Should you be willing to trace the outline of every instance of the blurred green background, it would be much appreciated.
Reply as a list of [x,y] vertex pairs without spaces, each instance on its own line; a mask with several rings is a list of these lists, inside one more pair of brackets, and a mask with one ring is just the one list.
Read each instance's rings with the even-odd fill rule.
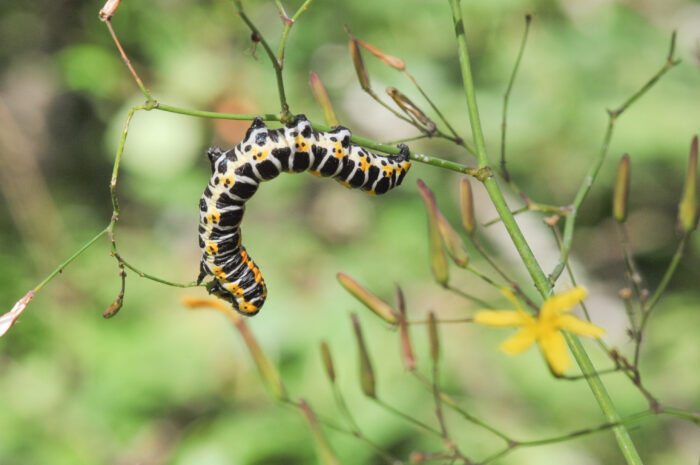
[[[184,310],[180,298],[204,292],[165,287],[129,273],[124,308],[112,321],[100,315],[120,290],[117,269],[104,238],[39,293],[17,325],[0,342],[0,464],[109,464],[246,465],[315,463],[313,441],[301,415],[269,399],[237,334],[218,313]],[[678,242],[674,220],[691,137],[700,131],[699,1],[500,0],[463,2],[483,123],[492,160],[499,151],[501,101],[523,31],[525,12],[535,15],[530,38],[511,100],[508,140],[510,173],[533,199],[552,204],[569,204],[601,142],[607,119],[604,109],[618,105],[663,65],[672,29],[677,29],[680,64],[619,120],[608,159],[579,217],[572,260],[581,280],[591,291],[590,306],[609,343],[629,351],[623,308],[617,294],[625,281],[619,239],[610,216],[611,187],[618,158],[627,151],[632,157],[631,240],[648,285],[655,287]],[[445,317],[469,316],[475,306],[433,284],[428,264],[425,213],[414,182],[419,177],[434,189],[448,218],[458,225],[457,175],[415,163],[402,188],[376,199],[306,175],[284,176],[264,185],[250,203],[243,227],[246,246],[264,273],[270,294],[264,309],[249,324],[295,397],[305,397],[324,417],[338,416],[318,355],[318,342],[327,339],[336,360],[339,382],[364,433],[387,450],[405,459],[412,450],[439,450],[440,443],[377,407],[360,394],[349,312],[359,312],[377,372],[379,396],[400,409],[435,425],[431,395],[401,368],[397,336],[340,289],[334,274],[343,270],[390,302],[397,282],[404,288],[412,318],[420,319],[430,309]],[[110,220],[108,184],[119,135],[128,107],[144,101],[97,15],[102,3],[73,0],[0,3],[0,299],[1,314]],[[361,92],[349,58],[344,23],[359,37],[406,61],[409,69],[463,136],[469,132],[447,1],[387,0],[381,2],[316,0],[291,31],[285,65],[285,81],[292,111],[323,121],[308,87],[308,71],[316,71],[325,83],[342,124],[364,136],[385,142],[416,134]],[[112,23],[143,80],[161,102],[188,108],[245,113],[278,111],[274,76],[261,47],[253,49],[248,32],[228,1],[160,0],[151,2],[124,1]],[[127,141],[119,186],[122,215],[117,231],[121,254],[135,266],[165,279],[186,282],[195,279],[200,255],[197,243],[198,199],[208,179],[207,146],[236,144],[248,124],[207,120],[153,111],[136,113]],[[443,387],[469,409],[519,439],[536,439],[603,423],[603,417],[585,384],[553,381],[536,349],[511,359],[495,349],[508,332],[463,325],[443,328]],[[668,293],[655,312],[643,349],[642,369],[648,388],[667,404],[688,409],[700,409],[699,237],[695,235]],[[645,464],[697,463],[700,447],[697,427],[665,416],[631,428]],[[612,434],[607,432],[558,445],[519,450],[496,464],[594,464],[623,463]],[[449,413],[447,420],[453,437],[467,455],[478,461],[500,447],[498,440]],[[537,213],[517,217],[547,271],[557,259],[556,244]],[[533,291],[500,225],[481,230],[492,254]],[[366,55],[374,89],[396,86],[421,106],[425,105],[405,77]],[[643,397],[619,374],[604,379],[621,413],[630,414],[646,408]],[[249,2],[246,9],[269,41],[276,43],[282,26],[273,1]],[[371,451],[352,438],[328,432],[343,464],[381,463]],[[440,140],[410,144],[413,150],[472,164],[474,160]],[[472,276],[453,272],[454,285],[503,307],[503,299]],[[421,371],[429,369],[425,333],[418,326],[413,333]],[[481,222],[495,217],[480,186],[474,185]],[[595,344],[586,344],[599,367],[610,366]],[[302,1],[284,2],[290,12]],[[489,270],[476,256],[474,266]]]

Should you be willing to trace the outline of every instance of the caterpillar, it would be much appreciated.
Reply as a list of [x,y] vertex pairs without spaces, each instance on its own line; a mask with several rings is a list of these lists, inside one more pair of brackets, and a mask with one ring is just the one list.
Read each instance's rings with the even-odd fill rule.
[[347,128],[336,126],[329,132],[316,132],[304,115],[297,115],[293,121],[278,129],[268,129],[260,117],[254,119],[243,140],[230,150],[224,151],[215,146],[208,149],[207,153],[211,166],[211,178],[200,200],[199,244],[202,255],[198,285],[208,276],[214,278],[208,285],[209,292],[231,303],[235,310],[247,316],[255,315],[265,303],[267,288],[259,269],[241,243],[241,224],[247,200],[255,194],[261,182],[271,180],[283,172],[296,173],[307,171],[314,175],[333,178],[348,188],[359,188],[369,194],[378,195],[400,185],[410,166],[408,146],[398,145],[400,152],[392,156],[379,156],[350,143],[351,133]]

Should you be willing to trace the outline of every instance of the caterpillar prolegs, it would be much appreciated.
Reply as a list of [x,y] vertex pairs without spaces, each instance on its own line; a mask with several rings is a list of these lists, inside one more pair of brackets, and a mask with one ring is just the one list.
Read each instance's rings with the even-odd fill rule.
[[232,304],[239,313],[251,316],[258,312],[266,300],[267,290],[262,275],[242,244],[240,227],[246,203],[257,191],[259,183],[273,179],[283,172],[297,173],[309,170],[314,175],[333,178],[347,187],[360,189],[370,194],[383,194],[401,183],[410,166],[408,146],[399,145],[400,153],[388,157],[376,155],[359,146],[350,143],[351,131],[339,125],[329,132],[315,132],[304,115],[298,115],[294,121],[279,129],[268,129],[261,118],[255,118],[243,141],[227,152],[212,146],[208,151],[212,174],[200,201],[199,245],[203,253],[198,284],[208,276],[214,277],[208,291]]

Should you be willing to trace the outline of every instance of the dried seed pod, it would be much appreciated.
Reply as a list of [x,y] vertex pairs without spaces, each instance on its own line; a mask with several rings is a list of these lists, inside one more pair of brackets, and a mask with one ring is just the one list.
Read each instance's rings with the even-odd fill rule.
[[21,314],[23,313],[34,296],[34,291],[30,290],[17,302],[10,311],[0,316],[0,337],[2,337],[15,323]]
[[370,44],[359,39],[356,39],[360,45],[379,59],[384,63],[400,71],[404,71],[406,67],[405,63],[402,59],[387,54],[378,49]]
[[627,217],[627,208],[630,184],[630,158],[628,154],[625,154],[621,159],[618,168],[616,182],[613,197],[613,215],[616,220],[621,223],[625,221]]
[[400,346],[403,365],[409,371],[414,370],[416,363],[409,332],[403,293],[400,287],[397,286],[397,296],[400,319],[399,317]]
[[352,38],[349,43],[349,47],[350,53],[357,75],[358,79],[363,90],[370,90],[371,88],[368,74],[363,61],[360,49],[356,40]]
[[406,96],[394,87],[387,87],[386,92],[403,111],[409,115],[414,117],[425,129],[430,134],[434,134],[437,130],[436,124],[426,116],[424,112],[419,108]]
[[380,299],[376,296],[360,285],[353,279],[345,273],[337,273],[337,278],[341,285],[356,298],[374,313],[387,322],[391,324],[396,324],[398,321],[394,310],[389,304]]
[[323,84],[319,76],[315,72],[311,71],[310,74],[310,83],[314,96],[321,107],[323,111],[326,124],[332,127],[338,125],[338,121],[329,97]]

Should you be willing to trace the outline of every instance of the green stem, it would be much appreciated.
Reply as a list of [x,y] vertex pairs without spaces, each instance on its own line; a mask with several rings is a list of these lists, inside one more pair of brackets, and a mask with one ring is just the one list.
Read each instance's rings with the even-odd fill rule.
[[313,0],[306,0],[291,18],[286,17],[284,10],[279,3],[278,9],[280,7],[280,14],[283,15],[283,20],[285,24],[282,32],[278,49],[277,60],[282,69],[284,65],[286,43],[288,35],[292,27],[299,17],[308,7]]
[[290,112],[286,97],[282,74],[282,67],[280,62],[277,58],[267,42],[252,21],[248,18],[243,9],[242,2],[239,0],[234,0],[238,13],[241,18],[253,33],[258,38],[270,60],[275,72],[280,103],[282,111],[282,118],[285,119],[290,116]]
[[506,181],[510,181],[510,177],[506,167],[506,152],[505,148],[506,136],[506,117],[509,98],[515,79],[524,51],[530,27],[531,19],[531,15],[527,14],[525,18],[526,22],[524,33],[518,54],[510,78],[503,100],[501,131],[501,174]]
[[[451,6],[458,47],[458,51],[470,120],[480,168],[488,168],[489,164],[486,154],[485,145],[479,117],[470,65],[466,38],[459,0],[449,0]],[[543,298],[549,294],[550,286],[548,281],[513,217],[497,184],[493,178],[489,176],[483,183],[530,275]],[[567,333],[565,337],[583,374],[588,375],[587,382],[607,420],[612,423],[619,422],[620,416],[615,409],[611,399],[599,377],[595,376],[595,370],[580,341]],[[629,465],[640,465],[642,462],[624,425],[620,425],[613,428],[619,446]]]
[[63,271],[67,266],[84,252],[102,237],[107,234],[107,229],[104,229],[85,244],[72,255],[65,261],[61,264],[41,282],[33,289],[33,292],[36,293],[40,290],[57,275]]

